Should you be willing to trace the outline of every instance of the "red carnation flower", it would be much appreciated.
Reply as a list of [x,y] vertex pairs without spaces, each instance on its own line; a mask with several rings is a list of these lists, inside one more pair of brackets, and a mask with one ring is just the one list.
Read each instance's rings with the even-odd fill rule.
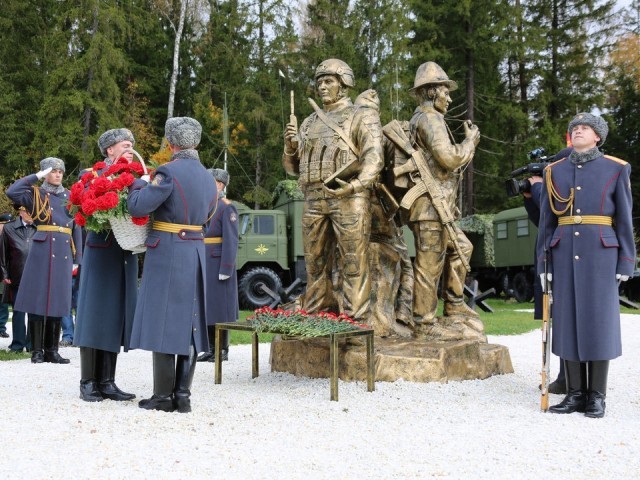
[[92,186],[92,190],[98,195],[99,195],[108,191],[112,188],[110,180],[105,177],[99,177],[94,180]]
[[96,201],[91,198],[84,198],[82,202],[82,210],[84,214],[88,216],[93,214],[96,211],[98,207],[96,203]]
[[82,195],[84,191],[84,185],[80,182],[75,182],[70,191],[70,202],[75,205],[80,205],[82,200]]
[[81,226],[85,226],[86,222],[86,218],[79,212],[77,212],[74,217],[74,220],[77,225]]
[[117,161],[116,163],[121,164],[127,164],[130,162],[124,157],[120,157]]
[[82,175],[81,180],[82,183],[85,184],[95,177],[92,171],[91,171]]
[[131,170],[138,174],[139,176],[144,175],[144,168],[140,163],[136,162],[129,165]]
[[104,198],[107,205],[108,209],[114,208],[118,205],[119,201],[119,199],[118,194],[112,191],[105,193],[103,197]]
[[123,186],[128,186],[132,184],[135,180],[135,178],[132,174],[128,172],[123,172],[118,179],[119,180],[121,181]]
[[149,220],[149,216],[145,216],[143,217],[132,217],[132,222],[136,225],[143,225],[147,224],[148,220]]
[[105,162],[103,161],[101,161],[94,164],[93,169],[94,171],[98,171],[103,169],[107,166]]

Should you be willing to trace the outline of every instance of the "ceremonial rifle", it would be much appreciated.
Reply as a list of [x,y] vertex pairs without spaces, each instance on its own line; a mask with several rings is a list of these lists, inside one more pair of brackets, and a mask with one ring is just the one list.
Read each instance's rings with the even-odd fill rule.
[[413,147],[410,140],[406,135],[399,122],[394,120],[383,127],[384,134],[403,152],[409,157],[404,165],[393,168],[394,176],[398,177],[407,173],[415,184],[403,197],[400,206],[408,210],[419,197],[428,194],[434,207],[454,246],[455,250],[467,272],[470,272],[470,265],[459,244],[454,226],[455,219],[445,200],[445,196],[433,176],[427,165],[427,161],[422,151]]
[[541,383],[541,411],[546,412],[549,407],[549,388],[550,366],[551,314],[551,306],[553,301],[551,287],[551,282],[548,278],[548,252],[545,244],[544,261],[544,272],[543,281],[544,285],[543,300],[543,315],[541,328],[542,332],[542,360]]

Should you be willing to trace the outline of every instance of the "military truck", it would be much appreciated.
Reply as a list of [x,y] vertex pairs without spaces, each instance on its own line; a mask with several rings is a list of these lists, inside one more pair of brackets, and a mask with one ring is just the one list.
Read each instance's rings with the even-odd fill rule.
[[273,292],[279,292],[285,286],[291,285],[296,278],[300,278],[303,284],[306,280],[301,220],[304,202],[302,193],[297,189],[297,181],[284,181],[279,183],[274,194],[273,210],[252,210],[243,204],[235,202],[239,216],[239,244],[236,265],[238,277],[238,290],[240,307],[244,309],[253,309],[268,305],[273,301],[272,297],[262,289],[263,285]]
[[519,302],[527,302],[533,298],[533,287],[535,279],[534,260],[537,229],[533,223],[529,221],[525,207],[520,207],[502,211],[494,215],[473,215],[460,220],[460,226],[475,247],[470,261],[472,277],[478,280],[480,290],[495,288],[497,296],[503,292],[508,296],[512,296]]
[[[254,309],[272,303],[273,298],[262,289],[263,285],[273,292],[280,292],[297,278],[303,281],[297,293],[301,291],[306,280],[301,221],[304,201],[295,181],[282,181],[274,192],[273,210],[253,210],[240,203],[234,202],[239,211],[239,244],[237,261],[239,300],[242,309]],[[497,293],[504,292],[520,301],[529,301],[533,296],[533,267],[536,227],[528,221],[526,210],[522,207],[501,212],[495,215],[474,215],[461,220],[461,227],[475,246],[471,261],[471,277],[478,279],[481,291],[494,287]],[[410,256],[415,257],[414,240],[411,231],[405,226],[404,233]]]

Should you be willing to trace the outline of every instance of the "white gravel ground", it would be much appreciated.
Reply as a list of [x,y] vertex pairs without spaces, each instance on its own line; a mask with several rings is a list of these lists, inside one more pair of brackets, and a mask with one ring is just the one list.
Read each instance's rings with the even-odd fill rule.
[[[0,458],[1,476],[35,479],[204,478],[235,479],[310,479],[543,478],[620,479],[640,478],[640,375],[637,362],[640,343],[640,315],[622,315],[624,355],[611,363],[606,418],[589,419],[580,414],[561,416],[539,412],[540,332],[516,336],[489,337],[490,342],[508,346],[516,373],[483,380],[433,384],[377,382],[375,392],[367,393],[365,382],[339,383],[339,402],[330,402],[328,379],[313,380],[268,372],[269,344],[260,345],[261,377],[251,380],[250,346],[232,346],[230,360],[223,365],[223,384],[214,386],[213,364],[198,364],[193,387],[192,414],[151,412],[138,408],[137,400],[152,393],[151,353],[136,350],[119,356],[118,386],[139,396],[135,401],[86,403],[78,399],[79,349],[63,348],[60,352],[71,359],[71,365],[31,364],[29,360],[0,362],[0,430],[4,444]],[[0,348],[6,348],[10,341],[0,338]],[[552,404],[563,397],[551,395]],[[558,374],[555,358],[552,375]]]

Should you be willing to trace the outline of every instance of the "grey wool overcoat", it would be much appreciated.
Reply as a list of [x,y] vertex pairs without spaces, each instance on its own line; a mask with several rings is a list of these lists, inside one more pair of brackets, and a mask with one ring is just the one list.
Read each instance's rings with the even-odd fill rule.
[[[219,239],[219,243],[206,244],[207,291],[207,324],[212,325],[217,323],[232,322],[237,321],[239,314],[237,277],[236,270],[236,260],[239,240],[238,233],[238,215],[236,207],[230,202],[220,200],[218,207],[207,232],[206,237]],[[230,277],[224,280],[219,279],[220,273]]]
[[[58,231],[37,231],[32,238],[33,242],[27,258],[14,306],[15,310],[48,317],[61,317],[69,314],[71,310],[71,293],[73,263],[79,264],[82,256],[82,235],[80,227],[76,226],[65,205],[70,197],[67,189],[58,194],[49,193],[37,185],[39,179],[33,174],[16,181],[7,189],[6,194],[15,203],[23,206],[30,212],[34,212],[33,219],[36,226],[46,225],[51,228],[59,227],[71,229],[71,235]],[[43,207],[42,215],[38,215],[34,211],[34,195],[38,195],[43,202],[38,208]],[[44,216],[48,217],[45,221]]]
[[[576,164],[566,158],[550,164],[545,171],[543,186],[537,247],[538,272],[544,272],[544,250],[549,252],[548,271],[553,274],[552,291],[553,300],[552,313],[552,352],[564,360],[577,361],[610,360],[621,355],[621,336],[617,274],[633,275],[636,255],[632,222],[632,198],[630,182],[630,167],[627,162],[613,157],[601,156],[594,160]],[[559,215],[552,210],[549,190],[551,185],[562,199],[569,199],[572,187],[574,193],[573,205],[568,211]],[[613,224],[589,224],[584,216],[596,216],[596,221],[609,216]],[[553,206],[558,213],[570,203],[553,199]],[[572,216],[571,224],[559,225],[559,216]]]
[[183,230],[175,233],[153,229],[148,237],[141,284],[133,324],[131,347],[160,353],[188,355],[192,339],[198,352],[208,350],[208,341],[206,332],[205,293],[206,278],[204,236],[204,229],[216,205],[217,189],[212,177],[201,164],[195,150],[178,151],[172,157],[172,161],[159,167],[150,184],[138,179],[132,186],[128,199],[128,206],[131,214],[138,217],[153,214],[153,221],[201,227],[198,231]]
[[102,232],[89,232],[86,239],[83,258],[83,264],[80,274],[80,282],[74,339],[74,345],[115,352],[119,352],[122,346],[126,352],[129,348],[137,295],[138,256],[120,248],[111,230]]

